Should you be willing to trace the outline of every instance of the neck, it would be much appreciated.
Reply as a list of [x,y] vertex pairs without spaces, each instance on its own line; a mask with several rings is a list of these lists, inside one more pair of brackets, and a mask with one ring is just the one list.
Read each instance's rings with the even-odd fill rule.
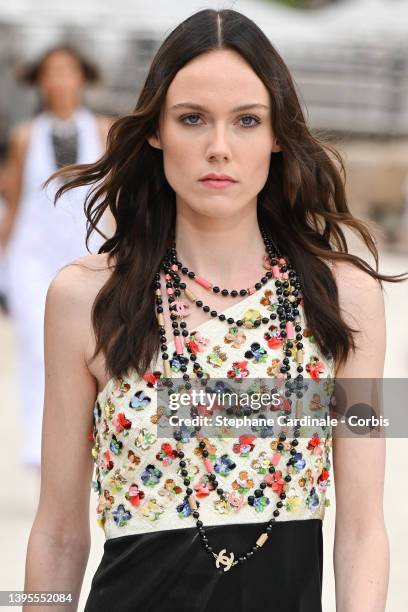
[[248,213],[240,213],[239,218],[217,219],[206,217],[197,219],[178,211],[175,232],[177,254],[182,263],[197,274],[206,278],[209,282],[232,289],[253,284],[265,271],[262,266],[265,249],[256,214],[256,207]]
[[57,104],[48,104],[47,111],[56,117],[60,119],[68,119],[78,110],[79,106],[76,102],[67,101],[65,104],[61,102]]

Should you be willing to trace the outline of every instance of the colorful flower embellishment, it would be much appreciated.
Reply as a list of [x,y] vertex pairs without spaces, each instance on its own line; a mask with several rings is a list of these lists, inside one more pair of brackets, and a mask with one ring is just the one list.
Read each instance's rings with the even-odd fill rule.
[[214,465],[214,469],[216,473],[220,474],[222,476],[228,476],[236,466],[234,462],[229,456],[228,454],[222,454],[216,461]]
[[108,398],[104,405],[104,413],[107,419],[112,419],[112,417],[115,412],[115,406],[110,398]]
[[190,333],[189,338],[185,340],[185,345],[194,355],[205,350],[206,345],[209,343],[209,339],[203,337],[198,331],[194,331]]
[[225,361],[227,360],[227,356],[226,353],[221,351],[221,346],[217,345],[213,347],[213,351],[207,356],[207,363],[211,365],[216,368],[220,368]]
[[162,471],[157,468],[152,464],[148,464],[140,477],[142,481],[145,486],[153,487],[158,484],[163,474]]
[[119,468],[117,468],[113,474],[111,476],[110,481],[110,485],[112,489],[116,492],[117,492],[121,491],[123,487],[127,482],[125,478],[121,473]]
[[312,470],[309,467],[305,472],[305,473],[298,481],[300,487],[305,491],[307,490],[307,485],[313,485],[314,481]]
[[230,327],[228,333],[224,337],[224,343],[229,344],[234,348],[239,348],[245,342],[246,338],[245,333],[237,326],[235,325]]
[[180,494],[182,492],[182,488],[180,486],[176,485],[174,480],[170,478],[171,479],[166,479],[163,486],[158,490],[158,494],[164,497],[171,499],[176,495]]
[[274,473],[265,475],[264,480],[268,486],[280,496],[280,495],[284,490],[285,485],[285,481],[282,476],[282,472],[280,470],[276,470]]
[[268,328],[267,332],[264,333],[264,338],[266,341],[269,348],[274,349],[281,349],[283,342],[282,336],[281,338],[280,332],[277,326],[272,324]]
[[279,375],[282,364],[281,360],[279,358],[276,358],[272,359],[271,364],[267,369],[267,375],[271,377],[274,377]]
[[269,468],[271,465],[271,461],[266,452],[267,451],[263,451],[259,453],[258,458],[252,460],[251,464],[251,468],[259,474],[264,475],[268,473]]
[[313,393],[312,398],[309,403],[309,410],[313,412],[316,412],[323,409],[324,407],[321,403],[321,398],[319,394],[317,393]]
[[307,450],[311,451],[311,454],[314,455],[318,456],[322,455],[323,451],[321,444],[321,440],[319,436],[318,435],[314,435],[309,441],[307,445]]
[[266,349],[262,347],[259,343],[255,342],[251,344],[250,349],[245,352],[245,358],[253,360],[253,363],[263,363],[267,360],[268,356]]
[[305,327],[302,333],[305,338],[308,338],[308,340],[311,344],[315,344],[316,342],[315,338],[312,334],[309,328]]
[[122,378],[119,378],[113,387],[113,392],[112,390],[113,395],[117,398],[123,398],[130,389],[131,385],[126,381]]
[[135,445],[141,449],[146,450],[156,441],[157,437],[154,432],[149,431],[145,428],[141,428],[137,433],[135,440]]
[[148,395],[147,396],[143,390],[138,390],[140,391],[135,392],[131,399],[130,398],[129,407],[138,411],[142,410],[150,404],[151,400],[151,399]]
[[233,444],[233,452],[240,455],[242,457],[248,457],[255,447],[254,441],[256,438],[256,436],[250,435],[243,435],[239,437],[239,442]]
[[116,524],[118,527],[122,527],[126,525],[131,518],[132,516],[131,512],[127,510],[125,510],[125,506],[123,504],[119,504],[116,510],[112,512],[112,515]]
[[114,426],[116,433],[117,434],[123,433],[126,437],[129,433],[129,429],[130,429],[132,424],[130,420],[126,418],[125,414],[121,412],[116,415],[115,416],[112,421],[112,425]]
[[[262,317],[261,313],[257,310],[253,309],[249,309],[244,312],[243,318],[242,316],[243,326],[246,328],[250,329],[254,327],[257,321],[261,322],[262,318]],[[259,325],[259,323],[256,324],[257,325]]]
[[107,509],[110,510],[115,502],[114,498],[110,493],[108,489],[104,489],[103,493],[103,497],[102,494],[99,499],[99,502],[97,508],[97,513],[100,513]]
[[123,443],[119,440],[117,438],[113,433],[112,436],[110,444],[110,449],[112,453],[116,455],[120,455],[122,451]]
[[297,511],[300,507],[301,503],[301,501],[300,497],[296,495],[292,495],[287,497],[285,506],[287,511],[293,513]]
[[319,505],[319,498],[316,491],[315,487],[312,487],[306,499],[306,505],[308,509],[315,510]]
[[163,378],[162,373],[159,371],[154,371],[156,372],[148,373],[143,375],[143,379],[147,384],[148,388],[153,388],[157,390],[163,389],[164,387],[163,383],[161,379]]
[[327,487],[330,483],[329,478],[330,474],[327,468],[323,468],[320,474],[317,479],[317,484],[319,489],[323,491],[326,490]]
[[99,467],[101,471],[102,475],[105,475],[113,468],[114,464],[109,450],[108,450],[104,452],[102,461],[99,463]]
[[197,441],[199,441],[199,445],[194,449],[194,454],[202,458],[202,453],[204,449],[208,453],[207,458],[214,462],[216,456],[217,448],[215,444],[210,443],[209,439],[201,434],[196,437]]
[[298,473],[305,468],[306,464],[306,462],[304,458],[302,453],[298,452],[296,454],[292,456],[292,465],[293,471],[294,473]]
[[146,502],[142,507],[140,511],[142,515],[152,522],[158,520],[163,513],[165,509],[162,505],[157,502],[155,498],[149,498]]
[[273,306],[275,302],[273,300],[273,291],[270,290],[272,289],[267,289],[259,301],[262,306],[266,306],[268,307]]
[[232,486],[234,490],[238,491],[238,493],[243,494],[247,493],[254,485],[254,481],[250,478],[247,471],[240,471],[236,479],[233,481]]
[[164,466],[170,465],[178,455],[177,450],[173,449],[172,445],[169,443],[162,443],[160,450],[156,455],[156,459],[163,462]]
[[133,450],[128,450],[128,459],[127,463],[124,464],[124,469],[126,470],[133,471],[135,470],[137,465],[139,465],[141,460],[139,456],[135,454]]
[[197,497],[205,497],[209,495],[215,488],[212,482],[209,478],[209,474],[205,474],[200,476],[198,480],[193,484],[193,488],[195,491]]
[[140,505],[141,499],[142,501],[145,497],[145,493],[141,490],[139,490],[138,484],[132,483],[129,488],[128,492],[125,495],[126,499],[135,507],[139,507]]
[[227,514],[233,512],[239,512],[243,506],[245,502],[245,497],[241,494],[237,494],[236,490],[231,492],[226,492],[223,497],[214,502],[213,505],[216,511],[220,514]]
[[306,370],[310,375],[311,379],[319,380],[321,375],[325,372],[325,366],[323,362],[315,355],[310,355],[309,361],[306,365]]
[[254,508],[256,512],[263,512],[267,507],[270,503],[270,499],[262,493],[261,495],[249,496],[248,499],[248,504]]
[[241,380],[249,375],[249,371],[247,368],[248,361],[244,360],[239,362],[233,362],[231,369],[227,373],[228,378],[237,380]]
[[[188,498],[188,496],[185,496],[182,502],[176,507],[176,511],[179,517],[179,518],[183,519],[191,515],[192,514],[192,510],[189,503]],[[200,505],[200,503],[197,499],[196,504],[198,509]]]

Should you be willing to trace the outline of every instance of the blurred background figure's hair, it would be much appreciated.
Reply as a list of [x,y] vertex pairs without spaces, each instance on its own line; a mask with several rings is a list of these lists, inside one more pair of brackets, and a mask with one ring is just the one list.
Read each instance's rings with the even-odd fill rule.
[[100,72],[97,66],[92,62],[79,50],[70,44],[66,43],[53,46],[49,48],[38,58],[31,62],[18,66],[15,71],[16,78],[20,82],[34,87],[38,82],[43,67],[47,59],[55,53],[65,52],[71,55],[77,61],[81,68],[85,82],[89,84],[95,84],[100,80],[101,76]]

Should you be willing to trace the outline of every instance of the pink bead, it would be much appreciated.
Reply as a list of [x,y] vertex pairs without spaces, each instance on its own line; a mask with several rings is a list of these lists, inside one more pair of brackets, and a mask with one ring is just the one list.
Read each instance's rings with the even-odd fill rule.
[[281,379],[285,378],[284,377],[284,374],[280,372],[276,375],[276,378]]
[[179,354],[183,354],[183,349],[182,342],[180,336],[175,336],[175,345],[176,353]]
[[279,464],[281,458],[281,454],[279,452],[275,452],[273,456],[271,461],[274,466],[275,466]]
[[207,289],[211,288],[212,286],[212,284],[204,278],[200,276],[195,276],[194,279],[195,282]]
[[213,464],[211,460],[207,458],[207,459],[204,460],[204,464],[207,470],[207,472],[214,472],[214,468]]
[[172,264],[171,268],[172,270],[177,272],[178,270],[178,266],[176,264]]
[[280,271],[279,266],[275,265],[271,267],[273,268],[272,269],[273,277],[278,278],[279,278],[280,274]]
[[166,291],[168,295],[172,295],[174,291],[172,288],[167,288]]
[[294,339],[294,327],[292,322],[290,321],[289,320],[286,324],[286,329],[287,339]]
[[288,272],[284,272],[283,274],[282,272],[282,278],[286,280],[290,277],[289,276]]
[[248,294],[250,295],[254,294],[256,290],[255,287],[251,287],[249,288],[248,289]]
[[287,263],[285,262],[287,261],[283,258],[280,258],[278,261],[283,264]]
[[171,280],[171,275],[167,273],[166,275],[165,273],[165,279],[167,280]]

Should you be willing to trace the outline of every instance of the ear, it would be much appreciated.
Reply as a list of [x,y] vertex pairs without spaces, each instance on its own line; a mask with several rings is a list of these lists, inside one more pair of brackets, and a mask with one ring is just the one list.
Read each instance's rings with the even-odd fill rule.
[[152,147],[160,149],[162,148],[159,134],[157,133],[155,133],[146,138],[148,142]]
[[274,140],[272,149],[272,153],[281,152],[281,148],[279,144],[277,139],[275,137]]

